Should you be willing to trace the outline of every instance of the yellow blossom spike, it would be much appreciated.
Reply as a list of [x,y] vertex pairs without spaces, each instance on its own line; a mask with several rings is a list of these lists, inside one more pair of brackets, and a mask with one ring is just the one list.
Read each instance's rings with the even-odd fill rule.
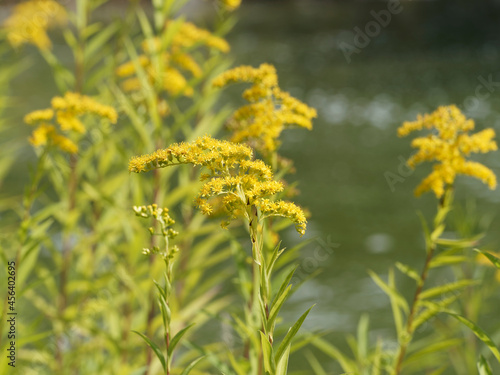
[[57,111],[66,111],[75,115],[92,114],[99,116],[99,117],[108,119],[112,124],[116,123],[118,115],[115,109],[109,106],[101,104],[89,97],[76,93],[68,92],[62,97],[56,97],[51,100],[52,108]]
[[47,34],[48,29],[65,24],[67,20],[67,14],[65,8],[56,1],[50,0],[31,0],[19,4],[15,6],[12,14],[4,21],[4,26],[7,32],[7,38],[10,44],[16,48],[24,44],[32,44],[43,50],[47,50],[51,48],[52,44]]
[[305,216],[301,209],[289,202],[273,202],[267,199],[284,190],[283,183],[275,181],[270,167],[260,160],[252,160],[253,153],[251,149],[245,145],[213,139],[207,135],[189,143],[179,143],[173,144],[167,149],[158,150],[151,154],[132,158],[129,164],[129,171],[138,173],[179,164],[189,164],[200,165],[208,169],[208,173],[202,174],[200,179],[204,182],[196,199],[196,204],[204,214],[211,215],[216,209],[215,205],[221,206],[230,218],[244,217],[250,220],[249,213],[253,207],[259,208],[264,216],[280,216],[287,217],[295,223],[299,233],[304,234],[306,222]]
[[231,83],[240,82],[252,83],[252,86],[244,91],[242,97],[251,103],[235,111],[228,121],[227,125],[233,132],[231,139],[234,142],[245,142],[265,156],[275,151],[280,143],[278,139],[284,129],[292,125],[312,130],[312,119],[317,116],[316,111],[292,96],[288,93],[281,90],[278,85],[278,80],[274,66],[267,64],[261,64],[257,69],[250,66],[241,66],[225,72],[214,79],[213,86],[218,87],[224,87]]
[[54,112],[53,110],[49,108],[50,109],[41,110],[37,110],[30,113],[24,117],[24,122],[29,125],[33,125],[40,122],[46,122],[51,120],[54,116]]
[[55,133],[55,128],[53,125],[47,124],[42,124],[39,126],[33,131],[29,140],[32,145],[36,147],[46,145],[48,142],[49,138],[52,133]]
[[192,73],[194,77],[200,77],[202,74],[202,70],[199,65],[189,54],[185,53],[176,53],[172,55],[172,62],[176,64],[183,69],[188,71]]
[[412,142],[412,147],[417,148],[418,152],[409,158],[407,164],[413,169],[417,164],[427,161],[436,161],[432,171],[421,183],[414,192],[418,196],[425,192],[432,190],[438,199],[444,194],[445,186],[453,184],[458,174],[467,175],[477,178],[488,185],[490,189],[494,189],[497,183],[495,174],[491,170],[480,163],[467,161],[466,157],[472,153],[485,153],[497,150],[497,143],[492,139],[496,136],[494,130],[490,128],[474,134],[469,134],[474,128],[474,121],[466,118],[455,105],[440,107],[431,114],[419,115],[416,121],[404,123],[398,130],[398,136],[405,136],[412,132],[425,129],[437,131],[425,137],[415,138]]
[[225,8],[226,7],[229,11],[233,11],[238,8],[241,4],[241,0],[219,0]]
[[[203,44],[211,48],[224,52],[228,52],[230,48],[226,40],[214,35],[207,30],[199,28],[190,22],[183,22],[179,28],[173,39],[172,44],[177,47],[191,47],[199,43]],[[167,23],[167,28],[169,24]]]
[[73,132],[82,134],[86,132],[86,129],[79,117],[88,114],[94,115],[108,120],[112,123],[116,123],[118,115],[112,107],[101,104],[89,97],[74,93],[68,92],[62,97],[56,97],[51,100],[52,108],[43,110],[38,110],[28,114],[24,119],[27,124],[40,124],[33,132],[29,140],[36,147],[52,144],[64,152],[75,153],[79,150],[77,144],[66,135],[58,134],[55,126],[50,122],[55,120],[61,130],[66,134]]

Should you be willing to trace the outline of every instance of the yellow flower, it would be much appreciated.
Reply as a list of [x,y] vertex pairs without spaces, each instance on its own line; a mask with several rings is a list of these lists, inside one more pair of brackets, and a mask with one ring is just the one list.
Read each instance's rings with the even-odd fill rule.
[[252,83],[252,86],[244,91],[242,96],[250,103],[235,111],[228,122],[228,128],[233,131],[231,139],[234,142],[245,142],[265,156],[267,156],[278,148],[281,132],[287,127],[294,125],[312,130],[312,119],[317,116],[316,111],[292,96],[288,93],[281,90],[278,85],[278,80],[274,66],[267,64],[263,64],[256,68],[249,66],[241,66],[224,72],[213,81],[214,87],[224,87],[231,83],[240,82]]
[[203,213],[209,215],[215,210],[213,204],[219,204],[226,212],[231,220],[241,216],[250,220],[250,213],[253,207],[260,208],[263,218],[270,216],[280,216],[287,217],[296,224],[296,229],[301,235],[305,233],[306,221],[304,213],[299,207],[290,202],[273,202],[267,198],[283,191],[283,183],[275,181],[270,167],[260,160],[252,160],[253,154],[251,149],[247,146],[226,141],[222,141],[206,136],[189,143],[176,143],[166,149],[162,149],[150,154],[132,158],[129,164],[129,171],[138,173],[179,164],[190,164],[203,166],[209,173],[202,174],[201,180],[205,182],[196,199],[196,203]]
[[[164,46],[160,38],[145,39],[141,45],[143,53],[138,58],[138,65],[143,69],[148,83],[160,92],[165,92],[174,96],[178,95],[193,96],[193,88],[189,86],[187,77],[181,71],[189,72],[194,77],[201,77],[202,69],[192,54],[192,50],[198,46],[204,45],[210,48],[224,52],[229,51],[229,44],[223,39],[214,35],[207,30],[201,29],[189,22],[185,22],[169,21],[167,27],[177,27],[176,32],[168,45]],[[130,77],[122,83],[122,88],[127,92],[141,91],[141,80],[137,77],[136,64],[131,60],[118,67],[116,73],[120,78]]]
[[86,114],[92,114],[107,119],[112,123],[116,123],[118,115],[115,109],[109,106],[101,104],[89,97],[77,93],[67,92],[64,97],[57,97],[53,98],[51,103],[54,110],[61,111],[65,111],[71,113],[75,116],[80,116]]
[[30,143],[35,146],[41,146],[46,145],[52,134],[55,133],[55,127],[52,125],[43,123],[33,131],[31,136],[29,139]]
[[47,50],[51,48],[51,42],[47,34],[48,29],[56,26],[63,25],[67,19],[66,9],[57,2],[52,0],[31,0],[16,5],[11,16],[5,21],[4,26],[7,31],[7,39],[12,46],[17,48],[24,44],[30,43],[42,50]]
[[[220,37],[213,35],[210,31],[200,28],[189,22],[183,22],[180,26],[172,41],[173,47],[192,47],[197,44],[203,44],[211,48],[224,52],[229,52],[230,47],[226,40]],[[171,22],[167,23],[167,27],[172,24]]]
[[106,119],[112,123],[116,123],[117,119],[117,113],[112,107],[101,104],[89,97],[75,93],[68,92],[62,97],[54,97],[51,102],[51,108],[35,111],[25,116],[24,120],[28,125],[39,125],[33,132],[29,140],[36,147],[44,146],[48,144],[52,144],[64,152],[75,153],[78,151],[78,146],[70,139],[64,135],[58,133],[55,126],[49,122],[55,120],[61,131],[67,133],[71,131],[82,134],[86,132],[84,124],[80,121],[79,117],[88,114],[95,115],[101,118]]
[[410,157],[407,163],[411,168],[415,168],[418,164],[427,161],[436,161],[432,171],[415,190],[415,195],[418,196],[425,192],[432,190],[439,199],[444,193],[445,185],[452,185],[458,174],[468,175],[479,179],[493,190],[496,186],[496,176],[490,169],[479,163],[465,160],[472,153],[484,153],[497,150],[497,143],[492,139],[496,136],[494,130],[490,128],[474,134],[468,134],[474,127],[474,121],[466,118],[455,105],[440,107],[432,113],[423,116],[419,115],[416,121],[404,123],[398,130],[398,136],[405,136],[414,131],[425,129],[436,131],[427,136],[415,138],[412,142],[412,147],[417,148],[417,153]]
[[238,8],[241,4],[241,0],[220,0],[220,1],[224,7],[225,6],[228,10],[232,11]]
[[29,125],[33,125],[37,123],[38,122],[44,122],[52,120],[54,116],[54,111],[51,109],[46,109],[44,110],[40,110],[34,111],[24,117],[24,119],[25,123]]

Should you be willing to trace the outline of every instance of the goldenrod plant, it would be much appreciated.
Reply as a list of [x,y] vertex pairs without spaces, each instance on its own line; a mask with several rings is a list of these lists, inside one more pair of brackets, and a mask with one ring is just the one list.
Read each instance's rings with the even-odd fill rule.
[[[431,191],[437,199],[437,212],[430,226],[421,214],[425,237],[425,254],[423,266],[420,272],[412,266],[398,262],[395,266],[404,275],[413,280],[416,286],[413,297],[408,301],[398,289],[397,276],[393,268],[389,269],[387,282],[370,270],[371,279],[389,296],[396,333],[397,349],[388,349],[380,337],[375,346],[369,344],[369,318],[365,315],[359,322],[357,338],[349,339],[356,359],[349,357],[322,339],[315,339],[315,346],[339,362],[344,371],[359,374],[388,374],[392,375],[420,373],[424,371],[439,375],[458,362],[452,355],[462,344],[462,332],[457,328],[438,327],[428,335],[419,334],[430,321],[439,314],[449,316],[470,330],[490,350],[490,356],[474,352],[470,339],[464,344],[463,353],[475,353],[479,374],[492,374],[486,358],[491,356],[500,362],[500,353],[494,342],[466,312],[460,313],[463,291],[474,291],[480,281],[463,272],[456,273],[456,279],[448,283],[435,285],[430,279],[430,274],[443,272],[443,268],[450,268],[475,262],[467,253],[477,245],[481,235],[465,233],[471,237],[459,238],[449,235],[448,217],[454,208],[453,193],[458,175],[472,176],[479,179],[491,189],[496,188],[496,176],[489,168],[468,158],[471,153],[485,153],[497,150],[494,130],[490,128],[471,134],[475,127],[474,120],[468,119],[455,105],[440,107],[431,114],[419,115],[416,121],[406,122],[398,129],[398,136],[405,136],[416,131],[429,130],[428,134],[414,139],[411,145],[419,150],[406,163],[412,168],[425,161],[434,162],[433,170],[414,191],[416,196]],[[477,369],[465,366],[459,370],[469,374]],[[483,252],[490,261],[497,264],[495,256],[487,252]],[[449,321],[445,327],[454,326]]]
[[[292,127],[311,131],[317,111],[284,90],[288,84],[271,64],[233,66],[228,34],[235,23],[241,0],[203,0],[209,17],[201,21],[186,10],[190,0],[127,1],[118,9],[108,0],[76,0],[72,2],[24,0],[8,8],[0,32],[0,183],[10,184],[11,173],[29,156],[32,160],[23,191],[0,192],[2,278],[15,273],[15,299],[1,300],[0,349],[15,355],[0,357],[0,374],[12,374],[11,362],[21,374],[103,374],[138,375],[175,374],[280,375],[299,372],[327,374],[331,364],[320,359],[318,352],[324,352],[349,373],[367,375],[439,374],[448,368],[460,375],[492,373],[492,362],[500,358],[495,342],[481,328],[487,298],[498,290],[493,267],[499,268],[498,249],[482,247],[480,229],[469,210],[460,214],[452,195],[460,175],[475,177],[492,189],[496,186],[495,172],[469,157],[497,150],[492,128],[473,133],[475,123],[451,105],[402,125],[398,132],[401,137],[417,131],[429,131],[411,142],[418,151],[407,162],[412,168],[426,161],[433,162],[433,170],[416,189],[417,196],[430,191],[437,200],[437,213],[430,226],[424,221],[426,251],[420,273],[413,264],[395,264],[401,275],[390,269],[387,278],[369,273],[390,299],[396,334],[373,341],[367,314],[360,318],[357,335],[347,337],[355,358],[341,352],[325,338],[301,328],[309,312],[284,314],[298,285],[291,285],[304,240],[295,246],[285,230],[293,227],[301,238],[305,234],[309,213],[299,206],[295,182],[289,180],[294,164],[280,156],[283,132]],[[9,84],[28,64],[40,64],[51,74],[36,102],[10,96]],[[242,107],[219,99],[231,84],[245,84]],[[410,301],[400,290],[404,274],[416,284]],[[6,318],[7,311],[16,311],[15,345],[5,338],[13,326]],[[439,284],[433,276],[444,269],[453,281]],[[290,363],[307,359],[300,370],[288,368]],[[479,282],[489,285],[477,291]]]
[[132,158],[129,164],[129,171],[138,173],[181,164],[190,164],[202,166],[208,173],[201,174],[201,179],[205,181],[196,200],[198,206],[204,214],[209,215],[214,211],[214,204],[221,205],[228,219],[221,224],[226,228],[231,220],[243,218],[248,228],[252,252],[253,281],[246,322],[241,322],[240,328],[244,330],[252,348],[249,352],[248,364],[239,362],[233,359],[233,367],[237,373],[259,374],[265,372],[271,374],[286,374],[292,338],[296,335],[310,309],[304,313],[289,331],[278,347],[274,347],[274,331],[279,312],[291,290],[288,284],[293,274],[293,269],[289,274],[274,297],[271,285],[273,267],[283,251],[277,246],[273,251],[266,251],[263,245],[263,229],[266,217],[277,216],[285,217],[295,223],[297,231],[301,234],[305,233],[306,219],[302,210],[293,203],[284,201],[272,201],[268,198],[281,191],[284,185],[274,180],[271,168],[260,160],[252,160],[252,150],[247,146],[204,136],[191,143],[172,144],[169,148],[157,150],[155,153]]

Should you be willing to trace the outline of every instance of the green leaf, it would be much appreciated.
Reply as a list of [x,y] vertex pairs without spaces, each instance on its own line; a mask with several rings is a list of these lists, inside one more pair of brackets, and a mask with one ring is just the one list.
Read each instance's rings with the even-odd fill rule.
[[442,224],[438,226],[437,226],[430,235],[430,238],[432,242],[436,242],[436,240],[440,237],[443,232],[445,228],[445,226],[446,225]]
[[481,355],[480,358],[477,363],[477,367],[478,369],[479,375],[493,375],[493,373],[488,363],[485,358]]
[[419,295],[421,300],[433,298],[438,296],[465,288],[472,285],[478,284],[478,280],[459,280],[459,281],[451,283],[428,289],[424,291]]
[[261,331],[259,331],[260,333],[262,350],[264,359],[264,363],[265,371],[271,374],[274,374],[276,370],[276,366],[273,353],[273,349],[271,344],[266,334]]
[[275,305],[282,294],[284,293],[288,286],[295,272],[299,265],[295,265],[289,272],[286,276],[281,285],[279,290],[274,298],[271,305]]
[[452,303],[458,299],[459,295],[452,295],[448,297],[437,302],[420,300],[418,303],[419,308],[421,306],[427,308],[423,311],[418,313],[414,320],[412,324],[412,330],[415,330],[421,325],[439,313],[445,310]]
[[431,244],[431,240],[429,227],[425,218],[422,212],[418,211],[417,214],[421,222],[422,228],[423,228],[426,245],[426,250],[430,249]]
[[275,264],[280,255],[284,252],[285,249],[280,249],[281,242],[279,242],[275,247],[273,251],[272,256],[268,263],[267,272],[267,278],[271,279],[271,274]]
[[[406,301],[399,293],[394,287],[392,287],[383,281],[377,274],[370,270],[368,270],[369,275],[373,280],[390,298],[396,305],[402,308],[405,312],[409,311],[408,303]],[[390,272],[391,273],[392,269]]]
[[299,330],[303,322],[314,305],[313,305],[303,314],[289,330],[285,337],[279,346],[275,356],[276,363],[280,363],[282,357],[285,353],[285,351],[290,350],[290,345],[293,338]]
[[321,338],[314,338],[312,342],[313,345],[320,350],[339,363],[345,373],[351,373],[355,374],[357,372],[357,368],[356,363],[345,355],[339,350],[328,342]]
[[314,373],[314,375],[327,375],[326,371],[324,370],[319,361],[311,351],[307,351],[305,355],[307,360],[309,363]]
[[202,360],[206,357],[204,356],[202,356],[194,360],[182,371],[181,375],[188,375],[193,368]]
[[445,266],[467,262],[469,259],[465,256],[440,255],[438,255],[432,259],[429,265],[430,269],[435,268],[443,266]]
[[482,254],[489,259],[494,266],[499,269],[500,269],[500,259],[487,252],[479,250],[480,249],[473,249],[476,251]]
[[174,336],[170,342],[169,347],[167,351],[167,355],[170,357],[172,354],[175,348],[181,339],[186,333],[189,329],[195,325],[195,323],[192,323],[181,330]]
[[405,264],[398,262],[395,263],[396,267],[404,274],[413,279],[418,283],[422,282],[421,281],[421,278],[417,271],[411,267]]
[[472,238],[466,239],[436,239],[436,244],[447,247],[460,248],[460,249],[469,248],[475,246],[478,242],[478,240],[484,235],[479,235]]
[[85,55],[85,60],[88,60],[92,56],[93,56],[95,52],[100,50],[113,36],[119,28],[119,23],[113,23],[108,25],[105,29],[101,31],[90,41],[88,43],[84,51]]
[[289,285],[288,286],[281,294],[276,301],[276,302],[273,303],[266,326],[267,326],[267,331],[271,331],[275,323],[281,308],[290,293],[292,287],[293,286]]
[[144,339],[144,340],[148,345],[153,350],[160,361],[165,372],[166,372],[166,362],[162,352],[160,348],[147,337],[143,334],[137,331],[133,330],[131,331],[137,334]]
[[290,345],[288,345],[277,364],[276,369],[276,375],[287,375],[288,364],[288,360],[290,352]]
[[368,352],[368,339],[369,321],[369,317],[367,314],[363,314],[360,319],[358,324],[357,331],[357,354],[360,359],[366,359]]
[[500,353],[497,347],[491,338],[478,326],[473,322],[466,318],[460,315],[450,311],[445,311],[445,312],[459,321],[472,330],[472,331],[479,339],[485,343],[496,358],[500,363]]
[[451,340],[438,341],[434,343],[427,345],[420,350],[412,354],[405,360],[405,364],[409,364],[409,363],[422,361],[424,357],[430,354],[445,350],[459,345],[464,341],[460,339],[449,339]]

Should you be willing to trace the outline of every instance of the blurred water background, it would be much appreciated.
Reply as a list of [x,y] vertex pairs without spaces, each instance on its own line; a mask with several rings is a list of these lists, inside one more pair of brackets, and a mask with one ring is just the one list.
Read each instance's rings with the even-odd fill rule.
[[[243,0],[238,23],[229,37],[235,64],[257,65],[266,61],[277,66],[281,87],[316,108],[319,114],[311,132],[301,129],[284,132],[282,153],[294,161],[297,171],[292,180],[298,180],[301,193],[296,201],[311,212],[306,238],[312,240],[304,249],[297,281],[317,271],[323,271],[303,286],[289,304],[284,318],[291,320],[312,304],[316,305],[303,327],[309,330],[329,330],[328,339],[345,348],[344,334],[354,332],[361,314],[369,312],[374,329],[373,335],[392,335],[389,301],[368,276],[367,268],[383,275],[396,260],[422,267],[424,246],[420,222],[415,211],[420,210],[430,219],[434,212],[435,198],[430,194],[414,199],[413,189],[430,170],[429,165],[410,173],[401,162],[411,154],[410,139],[396,137],[396,129],[403,121],[415,119],[417,113],[431,112],[440,105],[456,104],[476,121],[477,128],[492,127],[500,133],[500,85],[493,85],[477,90],[485,81],[500,82],[499,64],[500,58],[498,2],[436,1],[402,2],[402,12],[393,15],[388,25],[372,38],[368,46],[351,55],[349,64],[338,43],[353,44],[354,27],[364,28],[374,18],[370,12],[388,8],[386,2],[314,2],[306,1],[284,2]],[[479,214],[478,226],[489,231],[483,243],[491,250],[500,250],[499,216],[500,190],[490,191],[478,181],[462,176],[457,184],[457,197],[461,207],[474,207]],[[43,108],[56,91],[47,66],[33,55],[31,68],[14,83],[13,96],[30,103],[31,108]],[[27,167],[35,158],[27,144],[18,164],[2,187],[2,194],[17,190],[27,178]],[[498,331],[500,300],[498,295],[494,307],[487,312],[491,318],[479,324]],[[13,125],[12,139],[27,136],[30,129],[21,123],[21,115],[12,107],[12,114],[19,120]],[[500,175],[500,156],[497,152],[478,158]],[[414,283],[401,277],[402,292],[409,298],[414,292]],[[297,236],[291,232],[284,239],[284,245],[291,246],[298,242]],[[452,281],[452,275],[442,274],[441,281]],[[333,364],[330,368],[336,374],[338,370]],[[227,96],[237,104],[242,102]]]

